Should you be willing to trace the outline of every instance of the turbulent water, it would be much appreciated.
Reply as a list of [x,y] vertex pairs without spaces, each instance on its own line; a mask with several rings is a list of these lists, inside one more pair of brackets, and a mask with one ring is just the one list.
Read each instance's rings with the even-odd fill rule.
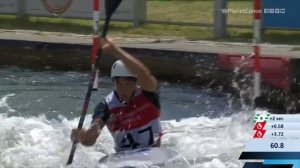
[[[88,74],[73,72],[34,72],[27,70],[21,70],[17,68],[1,68],[0,74],[0,168],[20,167],[43,168],[47,167],[56,168],[65,167],[71,147],[70,135],[71,129],[77,126],[89,78]],[[162,146],[171,148],[181,153],[193,168],[240,168],[243,164],[238,158],[244,146],[251,137],[251,119],[253,111],[241,110],[227,94],[207,89],[194,89],[189,86],[160,82],[160,88],[162,111],[161,117],[164,131],[166,132],[163,138]],[[106,128],[97,140],[97,144],[92,147],[86,147],[78,145],[72,165],[67,167],[102,167],[96,164],[99,158],[114,151],[112,138]],[[100,100],[113,89],[111,81],[108,77],[100,77],[99,88],[98,92],[93,92],[89,113],[86,117],[84,127],[88,129],[93,109]]]

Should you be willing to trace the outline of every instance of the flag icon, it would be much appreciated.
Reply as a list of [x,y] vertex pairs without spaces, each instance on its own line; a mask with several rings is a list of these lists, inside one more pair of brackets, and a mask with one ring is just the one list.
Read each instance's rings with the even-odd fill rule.
[[260,130],[256,131],[256,132],[253,137],[254,138],[263,138],[264,134],[265,134],[266,130]]
[[268,118],[269,120],[270,114],[256,114],[254,118],[253,122],[267,122]]
[[263,130],[264,126],[265,128],[266,122],[257,122],[254,127],[253,130],[257,130],[255,131],[259,130]]

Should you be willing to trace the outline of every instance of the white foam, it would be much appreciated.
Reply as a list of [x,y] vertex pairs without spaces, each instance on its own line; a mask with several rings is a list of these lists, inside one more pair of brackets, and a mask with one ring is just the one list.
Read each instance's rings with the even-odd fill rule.
[[15,94],[13,93],[11,94],[6,95],[0,99],[0,110],[3,109],[8,113],[11,113],[16,111],[10,107],[7,103],[8,98],[11,97],[15,96]]
[[[193,168],[211,168],[220,167],[237,168],[242,167],[242,162],[238,158],[244,147],[251,137],[252,131],[252,120],[253,116],[256,112],[241,112],[228,117],[223,117],[211,119],[207,117],[196,117],[183,119],[178,122],[171,120],[161,122],[166,133],[163,137],[162,146],[166,146],[176,150],[184,156],[191,164]],[[6,111],[6,114],[0,114],[1,127],[0,128],[0,168],[13,167],[31,167],[35,168],[56,167],[64,167],[69,155],[72,143],[69,138],[71,129],[76,128],[78,123],[79,118],[68,120],[62,116],[58,117],[62,121],[52,120],[47,120],[45,116],[24,118],[26,117],[7,117],[7,113],[16,112],[8,105],[7,100],[15,94],[10,94],[0,98],[0,109]],[[92,147],[86,147],[78,145],[72,165],[68,166],[76,168],[87,167],[102,167],[97,164],[98,159],[106,154],[114,152],[114,146],[112,138],[107,129],[104,129],[96,144]],[[84,127],[87,128],[91,120],[91,115],[87,115]],[[258,111],[265,114],[268,111]]]
[[[212,119],[205,117],[192,118],[184,119],[179,122],[173,121],[163,121],[163,126],[166,132],[164,136],[162,145],[170,147],[178,151],[191,163],[192,167],[214,168],[217,167],[241,167],[242,162],[237,159],[247,141],[251,138],[251,125],[248,120],[252,114],[239,113],[229,117],[224,117]],[[64,167],[68,157],[71,147],[70,135],[71,129],[76,127],[79,119],[69,120],[61,116],[62,121],[52,120],[48,120],[43,116],[26,118],[22,117],[11,117],[1,114],[0,117],[2,127],[0,127],[0,152],[1,156],[0,163],[1,167],[32,167],[36,168],[53,167]],[[108,153],[113,153],[113,141],[107,129],[104,129],[95,146],[91,147],[86,147],[78,145],[75,155],[73,164],[68,167],[98,167],[97,162],[98,159]],[[87,115],[84,127],[87,128],[91,120],[91,115]]]
[[168,131],[164,137],[165,143],[164,145],[172,147],[178,150],[183,155],[192,163],[196,166],[203,167],[216,167],[216,165],[220,166],[222,164],[217,164],[220,162],[226,166],[230,164],[240,165],[241,163],[238,159],[240,153],[246,143],[251,137],[252,128],[250,118],[253,114],[238,113],[230,117],[225,117],[210,119],[206,117],[192,118],[185,119],[180,121],[181,122],[169,121],[163,122],[165,127]]
[[[21,95],[10,94],[0,97],[0,168],[20,167],[41,168],[49,167],[54,168],[65,167],[72,145],[70,138],[71,129],[77,127],[79,118],[69,120],[61,116],[59,117],[60,121],[54,120],[48,120],[45,116],[33,117],[8,117],[14,115],[23,115],[18,109],[28,106],[28,102],[36,101],[37,105],[55,107],[54,109],[42,108],[25,108],[29,111],[26,115],[36,115],[40,109],[40,114],[50,114],[55,116],[60,113],[71,118],[75,115],[69,115],[69,111],[80,111],[82,104],[78,105],[82,98],[81,86],[86,86],[86,82],[87,74],[75,73],[56,73],[40,72],[38,73],[27,71],[25,76],[23,71],[17,70],[7,70],[6,74],[11,74],[8,79],[17,84],[11,87],[8,91],[12,92],[17,88],[23,91]],[[193,168],[217,168],[221,167],[232,168],[237,168],[242,167],[242,162],[238,158],[243,148],[251,137],[252,132],[251,125],[253,112],[243,112],[227,117],[223,117],[212,119],[205,117],[196,117],[184,119],[178,122],[174,120],[167,121],[163,121],[163,127],[166,132],[163,138],[162,146],[166,146],[178,151],[190,162]],[[229,110],[235,107],[236,99],[228,99],[231,101],[226,103],[227,99],[216,95],[211,96],[210,91],[200,91],[189,88],[184,85],[176,86],[165,82],[162,86],[162,98],[167,118],[178,118],[201,115],[218,116],[224,107],[228,116],[228,110],[227,105],[229,104]],[[114,146],[112,138],[107,129],[104,129],[96,144],[92,147],[77,146],[73,164],[67,167],[81,168],[84,167],[98,167],[97,160],[106,154],[114,152]],[[111,81],[107,78],[101,78],[103,85],[103,91],[98,96],[111,91]],[[84,127],[87,128],[91,120],[91,115],[87,115]],[[19,106],[15,107],[11,100],[19,100],[16,102],[25,102]],[[60,109],[55,102],[68,106]],[[28,95],[32,96],[32,100],[26,100]],[[68,87],[68,92],[60,92]],[[40,92],[36,92],[32,93],[37,87]],[[30,86],[30,88],[19,88],[21,85],[25,87]],[[210,115],[210,112],[218,115]]]

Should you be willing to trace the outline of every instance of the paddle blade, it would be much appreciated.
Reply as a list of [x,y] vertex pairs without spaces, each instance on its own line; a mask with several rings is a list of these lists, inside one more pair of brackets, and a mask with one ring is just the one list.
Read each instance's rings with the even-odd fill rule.
[[111,17],[115,11],[118,7],[122,0],[106,0],[105,3],[105,8],[106,16],[105,23],[103,28],[102,37],[106,37],[109,25],[109,24]]
[[105,6],[106,16],[110,18],[121,2],[123,0],[106,0],[105,2]]

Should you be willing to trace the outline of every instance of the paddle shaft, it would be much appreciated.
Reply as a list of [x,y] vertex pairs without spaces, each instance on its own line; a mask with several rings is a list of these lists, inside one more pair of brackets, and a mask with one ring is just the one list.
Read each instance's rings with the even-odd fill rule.
[[[77,129],[81,129],[83,125],[84,121],[88,108],[92,92],[93,88],[93,85],[95,81],[98,69],[99,69],[100,59],[102,55],[102,48],[99,48],[97,55],[96,62],[96,63],[93,69],[92,70],[90,79],[87,92],[86,93],[85,99],[81,114]],[[111,17],[114,12],[119,5],[121,1],[122,0],[114,0],[116,1],[110,0],[106,0],[106,7],[105,5],[106,11],[106,17],[103,30],[101,37],[105,38],[107,34]],[[67,163],[67,165],[72,164],[72,163],[77,146],[78,141],[73,141],[72,147],[71,150]]]
[[[86,93],[85,99],[81,114],[77,129],[82,129],[85,117],[88,110],[88,108],[89,104],[93,89],[93,85],[95,81],[99,64],[100,57],[102,56],[102,49],[99,49],[97,58],[96,65],[92,70],[92,71],[89,83],[87,92]],[[71,150],[67,163],[67,165],[72,164],[72,163],[76,149],[77,145],[78,142],[74,141],[73,142]],[[104,29],[103,30],[104,32]]]
[[[88,90],[86,93],[86,95],[82,111],[78,125],[78,127],[76,128],[81,129],[82,127],[84,122],[85,116],[87,112],[91,95],[93,87],[93,84],[95,80],[96,74],[96,69],[93,69],[91,74],[91,78],[89,83]],[[71,150],[67,163],[67,165],[71,164],[73,160],[75,152],[77,145],[78,142],[74,141],[73,142]]]

